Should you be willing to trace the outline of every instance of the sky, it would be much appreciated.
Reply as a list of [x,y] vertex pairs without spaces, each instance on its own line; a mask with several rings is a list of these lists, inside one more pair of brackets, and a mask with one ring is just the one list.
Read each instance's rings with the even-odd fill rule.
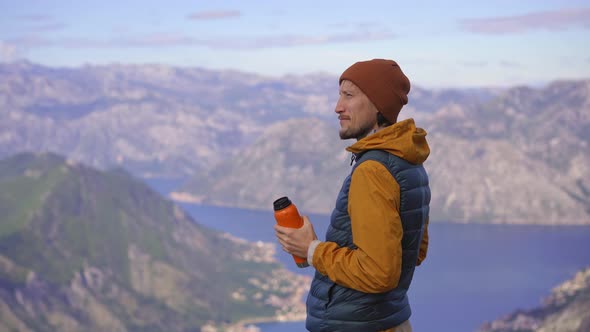
[[319,1],[155,1],[113,0],[91,1],[0,0],[0,62],[11,62],[24,60],[52,67],[76,67],[85,65],[132,64],[162,64],[180,67],[195,67],[219,70],[231,69],[273,77],[319,73],[338,75],[354,62],[378,58],[395,59],[413,83],[426,87],[502,87],[518,85],[542,85],[555,80],[590,78],[590,1],[495,0],[485,1],[461,0],[433,1],[429,0],[405,1]]

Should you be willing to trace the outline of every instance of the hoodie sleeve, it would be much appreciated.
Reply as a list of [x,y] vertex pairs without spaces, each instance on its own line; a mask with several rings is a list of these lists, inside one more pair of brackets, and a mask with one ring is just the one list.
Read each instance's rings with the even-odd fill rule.
[[401,270],[401,243],[403,232],[399,215],[399,198],[400,194],[399,185],[383,165],[378,162],[369,160],[358,166],[353,173],[349,193],[348,211],[351,219],[353,242],[357,248],[353,250],[346,247],[339,247],[335,242],[322,242],[318,244],[313,253],[313,266],[321,273],[340,285],[367,293],[381,293],[397,287]]

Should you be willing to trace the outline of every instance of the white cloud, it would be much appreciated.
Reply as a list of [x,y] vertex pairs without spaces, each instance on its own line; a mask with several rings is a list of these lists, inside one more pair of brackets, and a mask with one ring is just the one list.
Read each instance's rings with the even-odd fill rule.
[[64,23],[57,20],[53,17],[49,15],[41,14],[37,14],[35,15],[31,15],[19,16],[15,18],[23,24],[19,27],[28,33],[37,33],[50,32],[58,30],[62,30],[68,26]]
[[508,68],[519,68],[524,67],[522,64],[514,61],[507,60],[503,60],[499,62],[500,66]]
[[43,14],[37,14],[33,15],[27,15],[19,16],[18,19],[35,22],[46,22],[53,21],[53,17],[49,15]]
[[460,24],[464,30],[475,33],[488,34],[502,34],[519,33],[531,30],[537,30],[541,29],[550,30],[561,30],[569,27],[578,26],[585,28],[590,28],[590,8],[580,8],[576,9],[564,9],[552,11],[537,12],[514,16],[495,17],[468,19],[461,20]]
[[284,48],[301,46],[346,43],[360,43],[383,40],[388,40],[396,38],[395,34],[383,31],[379,32],[368,32],[361,32],[330,34],[312,36],[308,35],[280,35],[244,38],[240,36],[231,36],[223,38],[209,39],[197,38],[181,34],[167,33],[159,33],[142,36],[104,40],[94,40],[78,38],[58,39],[53,39],[34,37],[21,38],[10,40],[13,44],[25,47],[58,47],[79,49],[90,48],[144,48],[198,46],[214,49],[233,49],[240,50],[274,48]]
[[240,11],[234,10],[218,10],[214,11],[205,11],[193,13],[188,15],[188,19],[193,20],[212,20],[232,18],[240,17],[241,15]]
[[463,61],[459,62],[461,65],[469,67],[485,67],[489,64],[485,61],[481,61],[469,60],[467,61]]
[[18,59],[19,57],[19,53],[17,47],[14,45],[0,40],[0,62],[12,62]]

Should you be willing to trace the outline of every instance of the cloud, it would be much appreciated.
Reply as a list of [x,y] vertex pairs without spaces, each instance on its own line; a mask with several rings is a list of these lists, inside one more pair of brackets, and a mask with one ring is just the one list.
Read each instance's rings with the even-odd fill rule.
[[31,48],[48,47],[58,47],[79,49],[84,48],[146,48],[169,47],[185,47],[190,46],[207,47],[213,49],[240,50],[247,50],[271,48],[284,48],[301,46],[346,43],[357,43],[392,39],[396,37],[392,32],[355,32],[351,33],[330,34],[313,36],[305,35],[282,35],[255,37],[248,38],[240,36],[212,39],[196,38],[191,36],[169,33],[161,33],[144,36],[106,40],[72,39],[51,39],[36,37],[28,37],[10,40],[13,44]]
[[508,68],[521,68],[524,66],[520,63],[519,63],[512,61],[507,60],[503,60],[499,62],[500,66]]
[[16,46],[12,44],[4,42],[0,40],[0,62],[12,62],[18,59],[19,57],[18,50]]
[[24,25],[20,27],[27,33],[39,33],[48,32],[65,29],[67,26],[64,22],[59,22],[53,17],[48,15],[41,14],[29,15],[19,16],[15,18],[21,21]]
[[43,24],[32,26],[29,28],[30,32],[45,32],[52,31],[61,30],[67,27],[68,26],[64,23],[56,22],[48,22]]
[[356,32],[352,33],[345,33],[316,35],[312,36],[308,35],[286,35],[268,36],[245,39],[241,38],[237,39],[217,40],[211,45],[215,48],[223,48],[232,49],[230,48],[247,49],[274,48],[292,47],[314,45],[334,44],[343,43],[355,43],[394,39],[396,35],[389,32]]
[[216,11],[205,11],[193,13],[188,15],[188,19],[193,20],[212,20],[232,18],[240,17],[242,12],[235,10],[218,10]]
[[40,21],[43,22],[52,21],[53,19],[53,17],[43,14],[37,14],[33,15],[27,15],[19,16],[18,19],[27,21],[40,22]]
[[418,57],[412,57],[412,58],[405,60],[404,63],[406,63],[423,66],[439,66],[444,65],[443,62],[436,58]]
[[570,27],[577,26],[581,26],[586,29],[590,28],[590,8],[580,8],[576,9],[563,9],[559,10],[530,13],[523,15],[514,16],[494,17],[470,19],[464,19],[459,22],[462,28],[467,31],[474,33],[487,34],[505,34],[526,32],[526,31],[543,29],[548,30],[561,30]]
[[489,64],[485,61],[462,61],[458,63],[460,64],[468,67],[485,67]]
[[353,22],[347,21],[349,22],[341,22],[329,23],[326,25],[328,28],[345,29],[349,30],[352,29],[359,29],[367,31],[368,30],[382,29],[384,25],[376,22],[370,22],[366,21],[362,22]]

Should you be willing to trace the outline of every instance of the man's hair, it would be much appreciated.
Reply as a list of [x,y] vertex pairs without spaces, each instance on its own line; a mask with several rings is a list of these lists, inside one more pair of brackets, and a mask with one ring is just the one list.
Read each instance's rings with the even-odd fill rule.
[[377,123],[379,127],[386,127],[392,125],[393,123],[386,119],[381,112],[377,112]]

